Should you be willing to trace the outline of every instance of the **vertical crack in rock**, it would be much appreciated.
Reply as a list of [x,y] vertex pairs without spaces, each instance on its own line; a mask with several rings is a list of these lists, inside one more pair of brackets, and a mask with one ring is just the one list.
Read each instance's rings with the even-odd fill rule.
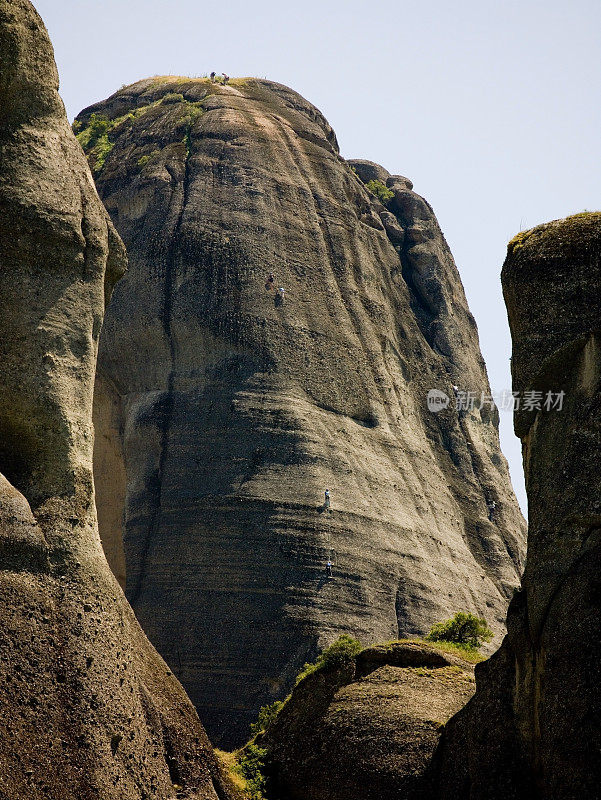
[[[155,507],[152,515],[141,551],[136,583],[131,590],[131,602],[135,605],[143,586],[146,575],[148,553],[161,525],[163,497],[163,482],[169,446],[169,436],[175,400],[175,372],[176,356],[175,351],[176,343],[171,330],[172,300],[177,278],[176,267],[180,244],[180,233],[184,216],[188,201],[190,162],[193,147],[191,133],[194,119],[191,119],[186,129],[185,138],[185,155],[183,165],[182,201],[167,253],[164,286],[163,307],[161,317],[165,338],[168,344],[170,358],[165,399],[162,409],[160,431],[159,458],[156,485]],[[177,196],[177,184],[173,194]]]

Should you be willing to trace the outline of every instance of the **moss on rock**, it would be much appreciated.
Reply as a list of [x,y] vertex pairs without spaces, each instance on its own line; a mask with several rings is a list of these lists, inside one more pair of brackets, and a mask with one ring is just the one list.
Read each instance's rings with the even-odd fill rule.
[[508,244],[508,255],[515,255],[523,248],[537,253],[537,257],[548,255],[553,255],[561,257],[570,257],[574,250],[578,250],[588,246],[596,234],[601,223],[601,212],[591,212],[585,211],[565,218],[552,221],[518,233]]

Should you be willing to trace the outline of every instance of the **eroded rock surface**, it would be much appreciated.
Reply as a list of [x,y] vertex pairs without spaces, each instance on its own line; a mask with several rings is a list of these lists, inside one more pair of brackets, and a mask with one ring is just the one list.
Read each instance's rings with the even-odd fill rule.
[[115,280],[125,271],[125,250],[98,197],[85,159],[71,131],[58,92],[58,79],[51,45],[41,19],[27,0],[0,0],[0,765],[0,796],[5,800],[93,800],[133,800],[175,797],[174,783],[180,785],[182,797],[214,800],[230,796],[196,713],[181,686],[143,634],[104,558],[97,528],[92,475],[92,402],[97,345],[105,304]]
[[[510,243],[502,277],[513,341],[513,382],[517,392],[537,392],[542,409],[521,409],[515,413],[515,431],[522,441],[529,506],[528,553],[522,588],[510,605],[507,622],[508,634],[499,652],[476,670],[478,690],[470,704],[450,722],[442,750],[440,798],[468,797],[472,800],[600,798],[601,764],[601,689],[598,677],[601,635],[601,506],[598,455],[601,450],[601,352],[599,344],[601,313],[601,214],[585,213],[546,224],[519,235]],[[543,404],[550,391],[554,400],[548,411]],[[559,392],[565,392],[561,410],[557,406]]]
[[350,797],[370,800],[430,800],[429,765],[444,725],[470,698],[475,688],[472,665],[462,659],[439,651],[425,644],[399,642],[362,651],[354,662],[344,667],[316,672],[301,681],[266,733],[258,738],[258,744],[267,750],[267,766],[270,777],[270,796],[290,800],[346,800]]
[[[500,635],[507,603],[520,573],[525,529],[498,445],[496,413],[487,408],[458,414],[451,406],[435,415],[425,406],[428,389],[489,391],[476,331],[453,260],[429,204],[412,191],[409,180],[376,168],[392,195],[385,208],[363,185],[361,161],[353,169],[340,157],[334,132],[317,109],[285,86],[255,79],[234,80],[227,87],[179,77],[142,80],[81,113],[74,127],[94,169],[100,194],[128,248],[131,268],[114,293],[101,338],[97,387],[97,484],[103,541],[117,575],[123,575],[120,520],[122,512],[127,594],[148,635],[186,686],[212,736],[224,744],[241,744],[258,707],[283,694],[304,662],[345,631],[367,642],[426,632],[431,624],[461,609],[483,614]],[[331,580],[324,574],[328,557],[335,563]],[[325,488],[331,491],[331,509],[323,507]]]

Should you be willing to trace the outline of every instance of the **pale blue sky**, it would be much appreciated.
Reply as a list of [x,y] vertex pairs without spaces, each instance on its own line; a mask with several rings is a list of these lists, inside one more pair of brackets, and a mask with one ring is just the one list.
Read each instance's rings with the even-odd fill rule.
[[[213,69],[233,76],[261,76],[287,84],[318,106],[336,130],[343,156],[376,160],[392,172],[408,176],[433,206],[457,262],[480,333],[481,346],[494,390],[510,390],[510,341],[499,278],[507,241],[522,228],[584,210],[601,209],[601,0],[557,1],[431,0],[427,3],[384,0],[329,0],[282,3],[275,0],[204,2],[183,0],[33,0],[52,36],[61,79],[61,92],[71,119],[84,107],[111,94],[122,85],[155,74],[203,75]],[[520,447],[512,432],[511,413],[501,412],[502,447],[510,462],[514,488],[525,509]]]

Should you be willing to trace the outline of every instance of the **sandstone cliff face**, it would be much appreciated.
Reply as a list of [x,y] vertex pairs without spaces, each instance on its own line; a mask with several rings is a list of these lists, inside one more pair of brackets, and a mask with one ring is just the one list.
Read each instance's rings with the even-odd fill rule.
[[598,457],[601,447],[601,415],[599,330],[601,317],[601,213],[579,215],[543,225],[520,235],[510,243],[502,277],[513,341],[513,388],[520,392],[565,393],[562,410],[519,410],[515,416],[515,431],[522,440],[529,506],[528,553],[522,588],[510,605],[507,622],[508,634],[500,650],[476,671],[478,689],[474,698],[449,725],[442,753],[440,797],[493,798],[600,798],[601,738],[598,720],[601,709],[601,689],[598,678],[601,634],[601,510]]
[[[126,572],[127,594],[146,632],[187,688],[212,736],[225,744],[241,743],[259,706],[282,695],[303,663],[344,631],[367,642],[420,633],[458,609],[477,611],[500,632],[507,602],[520,573],[524,528],[498,444],[497,419],[488,409],[458,414],[450,407],[436,415],[426,409],[427,390],[438,387],[452,397],[452,384],[479,392],[489,390],[476,331],[453,260],[432,211],[407,180],[368,162],[352,161],[354,171],[339,155],[335,135],[321,114],[301,97],[282,85],[247,78],[220,87],[202,79],[159,78],[140,81],[81,113],[75,126],[93,168],[100,194],[129,250],[130,268],[113,295],[101,339],[96,391],[96,477],[102,537],[117,576]],[[393,195],[386,208],[363,186],[373,173],[379,175]],[[324,573],[328,558],[335,562],[331,580]],[[324,489],[331,491],[331,509],[323,507]],[[497,503],[490,520],[486,501]],[[265,288],[270,271],[276,288]],[[274,290],[285,288],[283,303]]]
[[86,161],[71,132],[57,91],[58,81],[51,45],[41,20],[27,0],[0,0],[0,715],[0,796],[5,800],[174,798],[176,782],[185,798],[226,798],[228,793],[196,713],[177,680],[144,636],[107,564],[97,531],[92,474],[92,401],[97,345],[106,299],[126,264],[124,248],[97,196]]
[[257,743],[265,748],[270,797],[292,800],[347,800],[352,797],[367,800],[432,800],[429,765],[443,726],[470,698],[474,690],[473,665],[420,642],[396,642],[389,645],[370,648],[360,652],[355,662],[339,668],[319,671],[302,680],[265,734],[257,736]]

